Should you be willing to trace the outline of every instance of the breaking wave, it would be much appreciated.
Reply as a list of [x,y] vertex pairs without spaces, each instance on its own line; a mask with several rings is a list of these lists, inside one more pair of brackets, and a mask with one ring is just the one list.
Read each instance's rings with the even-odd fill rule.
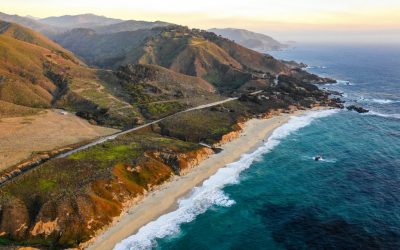
[[371,103],[384,104],[388,104],[399,103],[400,101],[393,100],[387,99],[380,99],[374,98],[370,99],[366,98],[361,98],[361,101],[369,102]]
[[386,114],[373,111],[369,111],[371,112],[366,113],[366,115],[370,115],[382,117],[387,118],[391,118],[400,119],[400,114]]
[[327,69],[327,67],[325,66],[314,66],[310,65],[312,66],[307,66],[306,69]]

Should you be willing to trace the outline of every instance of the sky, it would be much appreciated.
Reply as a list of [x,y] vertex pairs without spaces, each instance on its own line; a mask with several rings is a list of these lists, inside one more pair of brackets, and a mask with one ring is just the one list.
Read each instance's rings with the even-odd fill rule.
[[240,1],[234,0],[139,0],[11,0],[0,0],[0,11],[10,14],[27,15],[42,17],[91,13],[116,18],[152,21],[159,20],[185,25],[194,28],[223,28],[227,27],[242,28],[271,35],[283,41],[333,41],[384,42],[400,42],[400,0],[244,0]]

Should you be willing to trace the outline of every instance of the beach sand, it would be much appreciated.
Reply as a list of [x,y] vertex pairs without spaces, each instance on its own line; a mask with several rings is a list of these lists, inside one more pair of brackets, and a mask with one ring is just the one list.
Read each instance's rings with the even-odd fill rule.
[[106,249],[113,249],[116,244],[128,237],[136,233],[141,227],[154,220],[166,213],[174,210],[177,206],[177,200],[185,195],[195,187],[199,185],[205,180],[217,172],[217,170],[225,166],[230,163],[237,161],[243,154],[253,151],[261,145],[271,134],[276,128],[287,122],[294,115],[300,115],[306,111],[298,111],[293,114],[283,114],[267,119],[251,119],[246,123],[241,136],[222,146],[223,151],[210,157],[204,161],[198,166],[189,171],[186,175],[173,178],[172,181],[165,183],[155,190],[150,192],[137,204],[128,209],[113,225],[93,240],[87,247],[87,249],[95,249],[99,250]]

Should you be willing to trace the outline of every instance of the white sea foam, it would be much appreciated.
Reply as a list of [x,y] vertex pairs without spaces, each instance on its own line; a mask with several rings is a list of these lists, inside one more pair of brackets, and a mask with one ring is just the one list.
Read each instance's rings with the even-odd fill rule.
[[306,69],[327,69],[327,67],[325,66],[316,66],[310,65],[312,66],[307,66]]
[[400,114],[386,114],[373,111],[369,111],[371,112],[365,113],[365,115],[370,115],[382,117],[387,118],[391,118],[400,119]]
[[337,160],[333,158],[323,158],[322,157],[321,162],[332,163],[336,163]]
[[[334,163],[338,160],[334,158],[328,158],[322,157],[318,162]],[[315,161],[315,156],[304,156],[301,158],[308,161],[310,160]]]
[[363,99],[363,101],[374,103],[381,104],[386,104],[399,103],[400,101],[393,100],[387,99],[381,99],[373,98],[371,99]]
[[340,85],[354,85],[354,84],[348,81],[344,80],[337,80],[337,83],[335,84]]
[[276,129],[268,139],[265,144],[252,153],[242,155],[240,159],[220,169],[199,187],[194,188],[189,196],[178,201],[178,209],[164,215],[142,227],[136,234],[129,237],[117,244],[114,249],[119,250],[136,249],[134,250],[150,249],[156,245],[156,239],[174,235],[180,232],[180,224],[191,222],[199,215],[205,212],[213,205],[227,207],[231,206],[236,203],[226,195],[222,190],[225,186],[238,183],[240,173],[247,168],[262,155],[269,152],[280,143],[280,141],[295,131],[310,124],[313,120],[331,115],[337,112],[337,110],[326,110],[322,111],[315,111],[309,112],[301,116],[295,116],[290,119],[289,122]]

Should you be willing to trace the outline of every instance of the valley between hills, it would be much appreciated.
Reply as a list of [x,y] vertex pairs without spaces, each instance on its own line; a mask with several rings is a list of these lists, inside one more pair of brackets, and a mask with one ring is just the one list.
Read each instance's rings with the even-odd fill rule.
[[[246,121],[256,118],[265,119],[281,114],[318,107],[343,107],[340,100],[315,85],[335,82],[306,72],[302,64],[282,61],[240,45],[232,40],[212,32],[161,22],[128,21],[90,15],[55,17],[37,20],[0,13],[0,32],[0,180],[0,246],[32,246],[45,249],[80,247],[104,230],[134,201],[143,198],[147,193],[170,180],[187,173],[212,155],[218,154],[222,145],[240,136]],[[100,143],[88,144],[121,131],[126,131]],[[262,47],[266,48],[267,38],[263,37]],[[274,41],[271,47],[281,46]],[[252,39],[262,39],[248,34]]]

